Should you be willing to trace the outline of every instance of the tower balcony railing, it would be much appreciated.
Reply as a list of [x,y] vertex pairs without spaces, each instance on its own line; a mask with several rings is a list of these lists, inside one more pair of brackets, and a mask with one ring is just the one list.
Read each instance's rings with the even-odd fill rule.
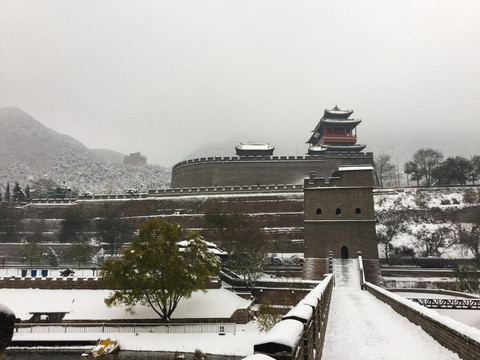
[[355,136],[325,136],[321,139],[320,144],[325,143],[356,143],[357,139],[357,137]]

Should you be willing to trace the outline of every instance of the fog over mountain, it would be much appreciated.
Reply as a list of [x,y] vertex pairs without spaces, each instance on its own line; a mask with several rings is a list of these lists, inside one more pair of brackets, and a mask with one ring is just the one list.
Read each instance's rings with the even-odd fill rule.
[[62,134],[43,125],[21,109],[12,107],[0,108],[0,188],[3,193],[7,182],[13,183],[18,181],[22,187],[29,183],[31,187],[38,179],[50,179],[61,185],[63,184],[76,188],[81,192],[110,193],[121,193],[132,188],[141,191],[166,187],[170,180],[170,170],[158,165],[136,166],[123,165],[123,154],[104,149],[89,149],[71,136]]

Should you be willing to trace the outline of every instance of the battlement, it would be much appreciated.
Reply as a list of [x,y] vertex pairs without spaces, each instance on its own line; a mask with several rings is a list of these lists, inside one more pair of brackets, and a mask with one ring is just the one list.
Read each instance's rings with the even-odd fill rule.
[[296,156],[285,156],[211,157],[191,159],[180,162],[172,168],[171,188],[220,187],[252,185],[262,186],[272,184],[288,184],[301,185],[312,170],[328,176],[340,166],[347,165],[369,164],[373,165],[373,153],[332,153],[316,155]]
[[207,157],[190,159],[179,162],[173,166],[172,171],[173,172],[181,167],[192,164],[210,162],[224,162],[247,161],[290,161],[295,160],[312,161],[326,159],[337,158],[342,159],[347,158],[373,158],[373,153],[369,152],[363,153],[343,153],[339,152],[337,153],[331,153],[319,155],[292,156],[288,155],[282,156],[243,156],[221,157]]
[[170,188],[166,189],[150,190],[148,192],[148,196],[157,196],[180,195],[191,195],[208,194],[212,195],[217,194],[252,193],[275,192],[289,192],[296,191],[301,192],[303,189],[303,185],[285,184],[273,184],[269,185],[254,185],[232,186],[218,186],[202,187]]

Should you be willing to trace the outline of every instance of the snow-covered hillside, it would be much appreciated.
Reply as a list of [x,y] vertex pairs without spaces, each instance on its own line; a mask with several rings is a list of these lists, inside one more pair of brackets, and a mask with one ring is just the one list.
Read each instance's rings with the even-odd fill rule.
[[19,182],[22,187],[30,184],[31,190],[35,190],[34,183],[40,179],[51,180],[60,185],[65,185],[78,189],[80,193],[84,192],[103,193],[121,193],[129,189],[136,189],[141,192],[145,192],[150,189],[156,189],[168,187],[170,180],[170,169],[159,165],[135,166],[130,166],[105,160],[104,153],[109,151],[91,150],[70,136],[61,134],[45,126],[20,109],[11,108],[0,108],[0,190],[3,194],[7,182]]
[[[418,235],[420,231],[438,232],[440,228],[446,228],[452,231],[448,235],[447,245],[439,248],[440,256],[448,258],[471,257],[471,253],[455,243],[456,232],[459,226],[470,227],[476,216],[480,216],[479,202],[480,198],[480,187],[463,187],[417,188],[391,189],[379,189],[374,191],[375,210],[377,217],[389,212],[398,212],[402,214],[403,220],[408,223],[408,232],[401,233],[391,242],[395,248],[406,247],[414,250],[416,256],[421,256],[425,249],[425,245],[418,241]],[[379,246],[380,256],[384,257],[384,248]],[[377,229],[383,226],[378,224]]]

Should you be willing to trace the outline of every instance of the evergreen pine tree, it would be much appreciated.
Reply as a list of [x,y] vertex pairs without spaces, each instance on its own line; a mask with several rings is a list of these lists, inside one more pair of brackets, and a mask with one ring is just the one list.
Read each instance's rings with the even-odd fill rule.
[[25,190],[25,194],[27,202],[28,201],[30,201],[30,188],[29,184],[27,184]]
[[26,196],[19,184],[18,182],[15,182],[12,199],[14,202],[25,201]]
[[10,202],[11,201],[10,196],[10,187],[9,182],[7,182],[5,194],[5,200],[6,202]]

